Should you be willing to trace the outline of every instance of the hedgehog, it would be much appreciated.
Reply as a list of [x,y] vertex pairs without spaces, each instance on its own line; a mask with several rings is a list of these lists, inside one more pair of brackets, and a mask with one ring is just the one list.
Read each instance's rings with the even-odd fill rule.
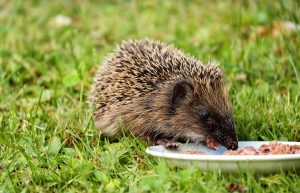
[[89,94],[89,100],[94,108],[94,121],[96,128],[100,130],[105,136],[116,136],[122,133],[123,126],[138,138],[154,144],[161,145],[170,148],[177,148],[183,143],[188,142],[201,143],[210,148],[215,149],[220,145],[233,150],[238,149],[238,143],[235,123],[232,112],[231,104],[224,84],[225,80],[223,71],[216,62],[209,62],[209,64],[205,64],[200,61],[169,44],[165,44],[159,41],[146,39],[142,40],[135,40],[125,41],[120,44],[113,53],[109,54],[100,67],[99,71],[95,76],[94,81]]

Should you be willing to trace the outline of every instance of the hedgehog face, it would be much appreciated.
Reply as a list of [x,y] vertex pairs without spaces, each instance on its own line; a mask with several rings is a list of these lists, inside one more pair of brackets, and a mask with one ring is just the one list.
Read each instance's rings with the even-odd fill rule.
[[[235,129],[235,125],[227,95],[225,93],[223,89],[223,85],[220,85],[220,87],[216,87],[216,85],[201,85],[196,87],[189,83],[185,81],[180,82],[176,83],[173,90],[172,105],[176,113],[176,120],[183,120],[176,123],[181,125],[181,126],[191,130],[190,133],[197,134],[200,141],[204,141],[208,139],[214,143],[220,144],[230,149],[238,149],[238,143],[236,134]],[[182,117],[188,117],[188,120],[179,119]]]

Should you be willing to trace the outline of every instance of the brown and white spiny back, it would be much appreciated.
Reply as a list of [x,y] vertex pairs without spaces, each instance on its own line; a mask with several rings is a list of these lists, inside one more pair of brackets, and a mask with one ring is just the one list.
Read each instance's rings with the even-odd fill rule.
[[[94,119],[97,127],[102,129],[107,135],[113,135],[119,133],[119,121],[124,121],[127,127],[137,134],[144,134],[148,132],[164,132],[171,135],[181,135],[168,130],[164,127],[168,126],[168,112],[154,108],[166,109],[167,104],[167,91],[171,90],[169,87],[174,82],[182,80],[186,80],[192,84],[197,94],[217,111],[224,114],[232,112],[228,103],[226,92],[224,92],[224,84],[223,71],[214,64],[205,65],[201,62],[173,47],[157,41],[143,40],[141,41],[132,41],[124,42],[111,54],[106,58],[94,80],[90,95],[90,99],[95,105],[95,110]],[[169,126],[173,127],[170,122]]]

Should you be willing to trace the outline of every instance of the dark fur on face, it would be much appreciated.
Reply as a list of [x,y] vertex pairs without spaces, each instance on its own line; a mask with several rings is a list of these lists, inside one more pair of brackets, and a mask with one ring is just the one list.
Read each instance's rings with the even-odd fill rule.
[[191,133],[194,133],[196,139],[198,135],[200,142],[207,137],[210,137],[218,143],[230,149],[237,149],[238,143],[236,134],[235,129],[235,124],[232,115],[230,104],[228,104],[228,99],[226,93],[223,89],[224,89],[222,81],[215,82],[211,82],[208,84],[200,84],[190,83],[186,81],[178,81],[174,86],[171,103],[170,104],[172,110],[175,118],[179,120],[183,117],[188,118],[187,122],[189,122],[192,127],[187,127],[186,130],[191,130]]

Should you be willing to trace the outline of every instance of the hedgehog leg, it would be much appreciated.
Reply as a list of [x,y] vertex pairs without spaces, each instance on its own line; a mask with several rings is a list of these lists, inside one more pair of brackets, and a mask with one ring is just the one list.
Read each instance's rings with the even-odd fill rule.
[[173,149],[177,149],[181,144],[182,143],[173,140],[165,139],[159,139],[155,141],[154,144],[157,145],[161,145],[166,148]]

